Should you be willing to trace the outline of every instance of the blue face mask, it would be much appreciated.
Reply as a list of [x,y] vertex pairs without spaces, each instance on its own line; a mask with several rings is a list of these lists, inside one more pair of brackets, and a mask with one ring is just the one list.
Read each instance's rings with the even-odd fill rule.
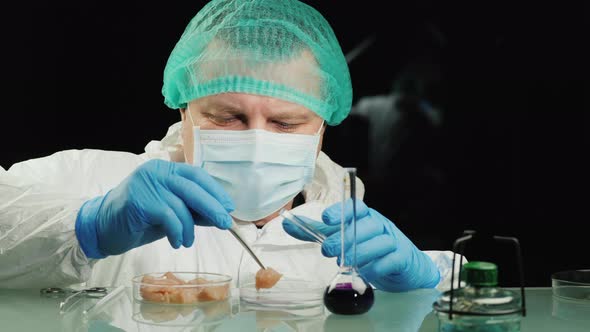
[[274,133],[259,129],[239,131],[221,130],[204,130],[194,126],[194,165],[204,168],[208,173],[219,182],[233,199],[236,209],[230,214],[241,221],[257,221],[278,211],[302,191],[305,184],[310,183],[313,178],[319,139],[319,132],[313,135]]

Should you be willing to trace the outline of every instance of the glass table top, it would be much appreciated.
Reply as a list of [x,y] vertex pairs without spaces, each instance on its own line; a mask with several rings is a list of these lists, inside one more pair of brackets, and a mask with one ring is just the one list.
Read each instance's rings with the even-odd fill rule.
[[[5,331],[406,331],[417,332],[438,330],[438,321],[432,310],[432,305],[440,293],[435,290],[417,290],[401,293],[375,292],[375,304],[367,314],[356,316],[342,316],[330,314],[323,306],[298,310],[280,310],[255,308],[239,302],[239,297],[234,295],[226,301],[199,306],[174,306],[142,303],[133,300],[131,289],[125,289],[102,305],[92,306],[100,299],[92,298],[82,298],[67,310],[60,313],[59,303],[62,299],[42,297],[38,289],[25,290],[0,290],[0,330]],[[554,297],[550,288],[526,288],[527,316],[522,319],[521,331],[590,331],[590,301],[572,301]]]

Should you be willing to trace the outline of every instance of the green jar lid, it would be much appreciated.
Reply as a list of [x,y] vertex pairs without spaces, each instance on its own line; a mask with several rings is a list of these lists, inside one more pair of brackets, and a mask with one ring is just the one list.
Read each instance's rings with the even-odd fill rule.
[[498,277],[497,265],[493,263],[480,261],[472,261],[474,262],[469,262],[463,265],[461,272],[461,280],[465,281],[465,283],[469,285],[478,286],[489,287],[497,285],[497,275]]

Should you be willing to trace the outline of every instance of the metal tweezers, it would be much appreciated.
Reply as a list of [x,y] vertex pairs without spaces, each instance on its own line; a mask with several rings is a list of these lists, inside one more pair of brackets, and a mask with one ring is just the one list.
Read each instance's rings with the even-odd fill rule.
[[229,229],[230,233],[237,239],[244,248],[256,262],[262,269],[266,269],[266,268],[259,259],[248,244],[244,240],[237,229],[237,224],[236,226],[235,221]]

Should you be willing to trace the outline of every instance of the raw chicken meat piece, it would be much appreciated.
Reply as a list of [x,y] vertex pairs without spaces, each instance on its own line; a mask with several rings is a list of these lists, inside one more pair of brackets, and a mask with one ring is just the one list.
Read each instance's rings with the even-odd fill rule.
[[256,273],[255,280],[256,289],[258,290],[262,288],[271,288],[281,279],[282,275],[272,268],[268,267],[265,269],[261,269]]
[[198,295],[198,300],[203,302],[208,301],[216,301],[225,299],[228,295],[229,291],[229,285],[222,285],[220,286],[213,286],[203,287],[201,292]]
[[[161,277],[144,276],[142,279],[142,284],[140,288],[140,294],[145,300],[153,302],[183,304],[189,304],[201,302],[222,300],[228,297],[229,291],[229,285],[213,286],[199,286],[211,282],[203,278],[197,278],[192,280],[186,281],[178,277],[171,272],[167,272]],[[185,287],[173,287],[179,285],[185,285]],[[196,285],[191,288],[190,285]]]

